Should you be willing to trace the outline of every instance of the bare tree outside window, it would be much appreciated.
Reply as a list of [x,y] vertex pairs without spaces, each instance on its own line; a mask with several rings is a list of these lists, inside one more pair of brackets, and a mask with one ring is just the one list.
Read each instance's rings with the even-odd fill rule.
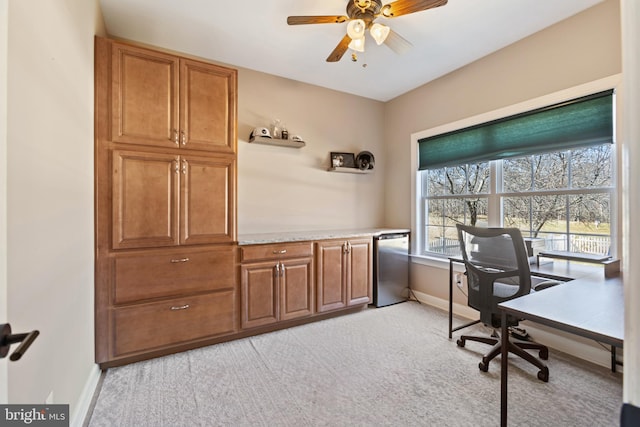
[[[501,219],[504,226],[519,228],[525,237],[545,239],[547,249],[589,253],[608,254],[611,243],[611,219],[612,197],[614,190],[612,144],[604,144],[590,147],[558,152],[546,153],[494,162],[502,177],[500,196],[503,214]],[[488,201],[491,179],[496,179],[491,173],[490,163],[483,162],[435,169],[423,172],[424,176],[425,223],[425,251],[453,255],[457,254],[455,224],[459,223],[482,226],[488,224]]]

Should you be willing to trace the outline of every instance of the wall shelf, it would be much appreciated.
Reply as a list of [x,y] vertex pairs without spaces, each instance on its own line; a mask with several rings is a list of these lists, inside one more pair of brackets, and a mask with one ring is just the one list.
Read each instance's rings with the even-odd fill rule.
[[250,138],[248,142],[250,143],[254,143],[268,145],[282,146],[286,147],[295,148],[302,148],[307,144],[303,141],[295,141],[291,139],[270,138],[258,136],[255,137]]
[[372,169],[362,170],[357,168],[349,167],[331,167],[327,170],[330,172],[344,173],[359,174],[369,174],[373,172],[373,170]]

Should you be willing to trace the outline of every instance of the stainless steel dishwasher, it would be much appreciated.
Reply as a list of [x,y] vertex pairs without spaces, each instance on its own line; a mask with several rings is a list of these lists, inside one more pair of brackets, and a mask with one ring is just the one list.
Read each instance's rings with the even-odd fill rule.
[[374,257],[373,268],[374,272],[373,283],[373,305],[377,307],[381,307],[406,301],[408,299],[409,285],[409,232],[400,232],[398,233],[384,233],[374,238]]

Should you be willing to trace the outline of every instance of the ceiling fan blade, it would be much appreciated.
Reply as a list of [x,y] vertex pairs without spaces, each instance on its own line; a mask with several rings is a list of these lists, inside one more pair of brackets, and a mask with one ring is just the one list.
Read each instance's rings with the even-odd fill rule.
[[346,34],[336,47],[327,58],[325,62],[339,62],[342,57],[347,50],[348,46],[352,39],[347,35]]
[[396,17],[429,9],[441,6],[447,4],[448,0],[398,0],[382,6],[381,15],[388,18]]
[[290,25],[314,24],[335,23],[342,23],[347,21],[349,17],[343,16],[289,16],[287,19],[287,23]]
[[404,54],[412,48],[412,44],[401,36],[396,32],[391,29],[384,43],[386,45],[397,54]]

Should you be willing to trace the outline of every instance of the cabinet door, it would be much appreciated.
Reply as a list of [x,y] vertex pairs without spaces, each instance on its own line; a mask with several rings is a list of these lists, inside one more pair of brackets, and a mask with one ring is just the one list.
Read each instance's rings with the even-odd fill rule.
[[282,269],[281,267],[280,286],[280,320],[287,320],[311,315],[314,311],[314,295],[312,271],[312,258],[305,258],[305,259],[281,261]]
[[183,59],[181,63],[181,98],[180,113],[181,145],[187,148],[192,149],[234,153],[236,146],[236,71],[214,65],[191,60]]
[[348,256],[349,260],[347,273],[348,279],[348,305],[365,304],[371,302],[372,286],[372,243],[371,239],[349,240],[350,250]]
[[317,312],[323,312],[346,307],[347,303],[346,274],[346,270],[345,265],[346,261],[345,246],[344,242],[325,241],[327,242],[317,242],[316,276],[317,298]]
[[231,158],[219,158],[192,156],[181,156],[182,185],[180,244],[202,244],[231,242],[235,240],[235,160]]
[[241,326],[243,329],[275,323],[278,319],[278,279],[275,261],[245,265],[241,266],[241,287],[242,315]]
[[178,135],[178,103],[179,59],[173,56],[117,43],[112,44],[112,83],[111,140],[119,142],[169,147],[176,147]]
[[179,176],[178,171],[179,157],[167,154],[121,151],[114,150],[112,156],[112,214],[113,220],[112,245],[115,249],[152,247],[177,245],[179,241],[178,234],[178,202]]

